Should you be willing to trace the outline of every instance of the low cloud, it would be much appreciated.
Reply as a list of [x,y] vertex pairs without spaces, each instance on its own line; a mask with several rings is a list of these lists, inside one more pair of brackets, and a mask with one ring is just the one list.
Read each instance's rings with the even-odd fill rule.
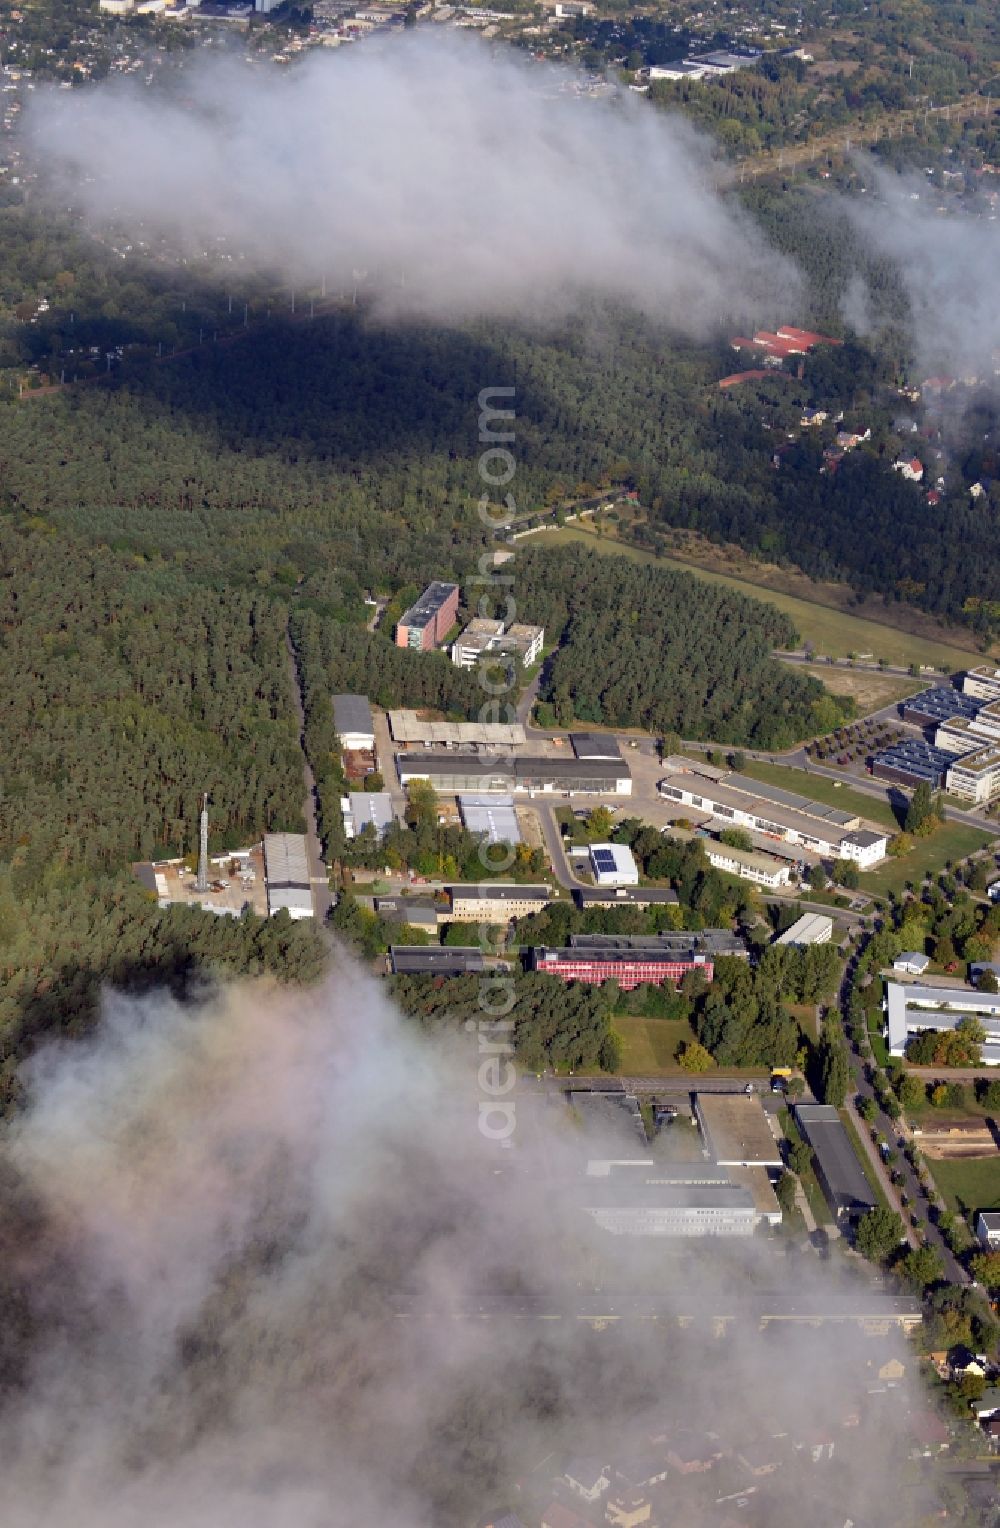
[[[390,1521],[400,1528],[458,1528],[512,1495],[514,1481],[558,1475],[568,1454],[639,1454],[678,1426],[712,1428],[730,1452],[768,1428],[848,1441],[852,1462],[821,1475],[785,1441],[788,1518],[776,1497],[769,1509],[769,1528],[801,1521],[804,1491],[821,1491],[858,1522],[879,1521],[898,1451],[898,1396],[875,1427],[844,1429],[893,1343],[865,1338],[855,1327],[762,1334],[740,1303],[745,1294],[789,1284],[775,1246],[710,1239],[700,1247],[603,1235],[580,1212],[573,1189],[588,1155],[635,1156],[625,1123],[589,1138],[556,1101],[521,1081],[513,1147],[488,1142],[479,1130],[476,1044],[460,1028],[432,1041],[395,1016],[379,986],[344,961],[325,989],[306,995],[240,985],[188,1010],[165,998],[112,999],[94,1036],[43,1050],[26,1071],[27,1104],[0,1140],[4,1209],[0,1270],[5,1528],[347,1528]],[[637,1291],[654,1290],[665,1302],[658,1320],[628,1319],[594,1330],[577,1306],[597,1286],[608,1311]],[[794,1272],[794,1301],[824,1292],[825,1276],[809,1255]],[[521,1319],[512,1312],[525,1299],[560,1319]],[[713,1336],[712,1312],[735,1312],[722,1341]]]
[[713,192],[706,144],[684,125],[620,90],[599,101],[575,97],[571,71],[534,63],[476,40],[423,34],[317,56],[286,71],[265,65],[211,62],[189,67],[163,91],[118,82],[44,96],[31,111],[28,124],[39,163],[58,195],[96,218],[188,253],[206,251],[223,235],[229,250],[290,281],[361,290],[386,311],[456,321],[483,314],[539,321],[566,315],[591,296],[627,302],[685,332],[703,332],[724,321],[759,317],[797,289],[794,268],[766,246],[751,219]]

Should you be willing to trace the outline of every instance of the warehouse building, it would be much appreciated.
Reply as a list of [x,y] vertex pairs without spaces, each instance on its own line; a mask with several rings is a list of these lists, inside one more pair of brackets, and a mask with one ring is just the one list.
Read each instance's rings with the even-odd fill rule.
[[891,981],[887,983],[885,1003],[888,1049],[892,1056],[904,1056],[908,1040],[924,1031],[954,1030],[967,1016],[977,1019],[986,1030],[986,1041],[981,1052],[983,1065],[1000,1065],[1000,994],[991,994],[963,985],[904,984]]
[[630,794],[633,782],[625,760],[579,760],[575,758],[508,756],[449,753],[444,754],[404,753],[395,756],[400,782],[405,785],[412,779],[428,780],[440,794],[537,793]]
[[871,773],[876,778],[913,787],[926,782],[934,791],[943,787],[946,773],[953,756],[921,739],[906,739],[874,755],[871,761]]
[[774,944],[803,946],[828,943],[832,939],[833,921],[830,916],[813,913],[806,913],[774,940]]
[[405,613],[397,624],[395,632],[396,646],[423,651],[429,651],[441,644],[457,620],[459,589],[457,584],[434,581],[426,588],[421,596]]
[[590,844],[589,855],[592,873],[597,887],[625,887],[638,885],[639,879],[638,867],[630,849],[627,845],[614,843]]
[[621,758],[621,750],[617,738],[612,734],[588,733],[570,733],[569,740],[575,757],[580,759],[595,760],[612,760]]
[[861,1165],[850,1138],[836,1108],[831,1105],[798,1103],[793,1111],[800,1132],[813,1151],[816,1175],[832,1212],[837,1220],[856,1220],[875,1207],[878,1201]]
[[389,922],[406,925],[420,929],[436,938],[439,920],[439,912],[433,898],[416,896],[387,896],[374,898],[374,910],[377,916]]
[[666,1165],[640,1160],[590,1164],[581,1192],[582,1207],[598,1226],[612,1235],[689,1237],[753,1235],[761,1224],[778,1225],[782,1216],[773,1195],[760,1207],[752,1187],[735,1181],[724,1171],[706,1164]]
[[452,722],[425,718],[414,709],[396,709],[388,712],[389,729],[393,740],[404,745],[415,744],[426,748],[439,747],[499,746],[508,748],[522,746],[526,742],[524,726],[516,722]]
[[658,785],[660,796],[697,809],[722,822],[745,827],[764,835],[800,845],[819,856],[849,859],[865,870],[878,863],[886,856],[888,834],[863,828],[859,816],[731,772],[720,777],[694,766],[683,770],[672,770]]
[[395,975],[427,975],[448,977],[483,973],[488,969],[483,951],[478,947],[390,946],[388,957],[390,972]]
[[334,727],[343,749],[350,751],[373,752],[375,747],[374,725],[370,703],[366,696],[351,694],[333,695]]
[[482,835],[491,844],[519,844],[522,839],[512,796],[462,794],[458,798],[458,808],[464,826],[469,832]]
[[269,916],[285,909],[294,920],[314,917],[314,912],[305,835],[290,833],[269,833],[263,839],[265,877]]
[[341,809],[345,835],[349,841],[354,838],[366,827],[372,826],[381,839],[394,818],[392,798],[388,791],[375,792],[355,792],[341,798]]
[[780,1170],[783,1164],[780,1151],[759,1096],[742,1093],[695,1093],[695,1116],[707,1148],[719,1167],[747,1168],[759,1167]]
[[457,921],[467,921],[505,923],[515,918],[523,917],[542,911],[552,899],[552,888],[546,884],[523,885],[512,883],[482,883],[455,884],[446,888],[450,904],[450,917]]

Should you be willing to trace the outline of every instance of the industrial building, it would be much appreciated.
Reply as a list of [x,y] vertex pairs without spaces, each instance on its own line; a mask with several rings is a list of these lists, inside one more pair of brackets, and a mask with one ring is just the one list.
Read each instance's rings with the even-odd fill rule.
[[436,937],[439,920],[439,912],[433,898],[416,896],[388,896],[374,898],[374,910],[377,916],[393,923],[401,924],[420,929]]
[[876,778],[913,787],[924,782],[934,790],[943,788],[947,770],[952,762],[952,755],[918,738],[905,739],[874,755],[871,762],[871,774]]
[[575,757],[579,759],[594,760],[613,760],[622,758],[619,741],[613,734],[591,733],[578,733],[569,734],[569,740]]
[[498,746],[510,748],[525,745],[524,726],[516,722],[451,722],[424,718],[414,709],[397,709],[388,712],[389,729],[394,741],[406,745],[415,744],[426,748],[439,747]]
[[441,794],[484,793],[541,793],[630,794],[633,782],[625,760],[580,760],[575,758],[508,756],[450,753],[441,754],[402,753],[395,756],[400,783],[404,785],[414,779],[427,780]]
[[597,887],[637,886],[639,881],[638,867],[630,849],[627,845],[614,843],[590,844],[589,849],[590,866]]
[[584,1211],[604,1230],[614,1235],[688,1237],[753,1235],[761,1224],[778,1225],[781,1220],[781,1211],[765,1180],[760,1194],[748,1183],[738,1183],[724,1170],[706,1163],[664,1164],[647,1159],[589,1163],[580,1196]]
[[695,1115],[705,1143],[717,1165],[721,1167],[749,1168],[758,1167],[780,1170],[783,1164],[780,1151],[759,1096],[742,1093],[699,1093],[695,1095]]
[[421,596],[402,616],[395,629],[395,643],[400,647],[424,651],[429,651],[441,644],[457,620],[459,589],[457,584],[434,581],[426,588]]
[[697,809],[723,822],[743,826],[764,835],[800,845],[818,855],[851,860],[864,870],[884,859],[888,843],[888,833],[866,829],[857,815],[735,773],[721,774],[694,764],[687,768],[671,770],[659,784],[660,796]]
[[831,1105],[811,1103],[796,1103],[793,1112],[800,1132],[813,1151],[816,1175],[832,1212],[837,1220],[856,1220],[876,1206],[877,1198],[863,1170],[850,1138],[836,1108]]
[[458,798],[458,808],[464,826],[469,832],[483,835],[488,843],[515,845],[523,841],[512,796],[461,794]]
[[365,827],[372,826],[381,839],[394,819],[394,814],[391,793],[382,791],[378,792],[354,792],[341,798],[341,810],[345,834],[348,840],[355,838]]
[[774,944],[802,946],[829,943],[833,932],[833,920],[830,916],[813,913],[806,913],[775,939]]
[[512,919],[527,916],[540,911],[552,900],[552,888],[546,884],[523,885],[512,883],[477,883],[454,884],[446,888],[450,904],[450,917],[457,921],[467,921],[505,923]]
[[572,934],[567,948],[533,948],[528,955],[530,969],[556,975],[565,981],[579,981],[598,984],[614,979],[625,991],[643,984],[661,985],[668,981],[678,985],[688,971],[699,970],[709,982],[714,978],[714,961],[721,956],[747,957],[746,944],[727,930],[706,930],[695,933],[681,932],[642,936]]
[[366,696],[351,694],[333,695],[334,728],[343,750],[374,753],[375,744],[374,725],[370,703]]
[[909,984],[891,981],[886,984],[885,1004],[888,1048],[892,1056],[904,1056],[908,1040],[924,1031],[955,1030],[963,1019],[970,1017],[977,1019],[986,1031],[986,1041],[981,1050],[982,1064],[1000,1066],[1000,994],[990,994],[959,983],[934,985],[921,983]]
[[479,947],[391,946],[388,953],[390,971],[394,975],[415,975],[456,976],[486,972],[487,966],[483,951]]
[[292,919],[312,918],[314,911],[305,835],[289,833],[271,833],[264,836],[264,862],[269,916],[285,909]]

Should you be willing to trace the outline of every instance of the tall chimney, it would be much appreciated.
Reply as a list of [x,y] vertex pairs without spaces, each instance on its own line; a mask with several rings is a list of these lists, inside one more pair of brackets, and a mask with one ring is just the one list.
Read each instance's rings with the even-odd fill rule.
[[200,819],[200,841],[198,869],[196,883],[196,890],[203,892],[208,892],[208,796],[207,791],[203,796],[203,802]]

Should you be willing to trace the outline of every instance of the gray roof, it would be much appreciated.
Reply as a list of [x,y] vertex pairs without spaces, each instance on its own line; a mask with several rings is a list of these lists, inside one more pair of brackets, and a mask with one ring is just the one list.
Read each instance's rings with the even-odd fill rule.
[[576,758],[509,756],[494,754],[466,754],[453,751],[437,754],[410,752],[395,755],[400,776],[422,773],[429,777],[461,775],[488,778],[503,775],[507,782],[502,788],[508,790],[533,779],[588,779],[597,776],[615,780],[629,777],[630,771],[624,759],[587,760]]
[[587,759],[621,759],[621,750],[616,737],[612,734],[588,733],[570,733],[569,739],[576,758]]
[[376,897],[373,903],[378,916],[393,922],[404,923],[423,928],[436,927],[438,923],[438,910],[432,898],[393,896],[389,897]]
[[486,967],[483,951],[477,947],[447,947],[391,946],[389,951],[393,974],[419,974],[452,975],[482,972]]
[[838,1213],[862,1213],[876,1206],[877,1199],[866,1177],[837,1109],[830,1105],[798,1103],[793,1108],[798,1125],[815,1154],[820,1181]]
[[290,833],[267,833],[263,841],[266,880],[269,894],[280,887],[310,888],[310,882],[305,835]]
[[548,902],[552,897],[552,888],[545,884],[521,885],[507,882],[501,883],[475,882],[450,884],[446,889],[453,897],[476,898],[491,900],[514,901],[527,899]]
[[697,931],[673,931],[644,935],[629,935],[590,933],[574,933],[569,936],[569,945],[574,948],[599,951],[618,950],[662,951],[679,954],[682,959],[685,952],[693,949],[705,954],[744,957],[747,952],[746,942],[738,935],[726,929],[708,929]]
[[366,696],[354,694],[337,694],[332,697],[333,705],[335,730],[340,737],[352,733],[373,734],[373,719],[370,703]]
[[645,888],[627,887],[590,889],[580,887],[573,890],[574,899],[580,907],[595,905],[599,906],[665,904],[676,904],[680,901],[677,892],[668,888]]
[[394,814],[391,792],[353,792],[348,796],[350,820],[355,832],[360,832],[365,826],[373,825],[382,835],[393,820]]

